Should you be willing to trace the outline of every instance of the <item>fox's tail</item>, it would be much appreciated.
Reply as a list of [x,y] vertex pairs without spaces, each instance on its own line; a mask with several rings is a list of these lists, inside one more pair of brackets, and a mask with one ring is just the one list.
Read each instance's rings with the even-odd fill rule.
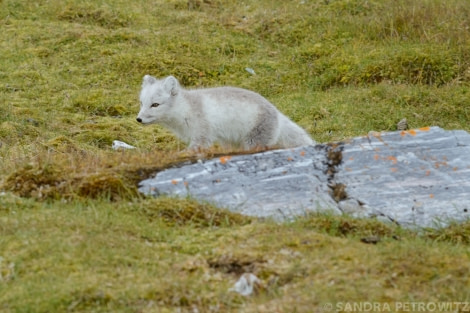
[[308,135],[306,131],[292,121],[288,117],[282,116],[279,122],[280,126],[280,131],[278,143],[281,147],[288,148],[315,144],[315,141]]

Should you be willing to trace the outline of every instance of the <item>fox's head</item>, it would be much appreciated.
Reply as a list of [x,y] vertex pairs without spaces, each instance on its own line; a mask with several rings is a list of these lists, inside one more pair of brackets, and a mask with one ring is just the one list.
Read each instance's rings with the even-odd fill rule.
[[144,75],[142,87],[140,94],[140,111],[137,117],[137,121],[144,124],[155,123],[162,123],[164,124],[170,120],[174,112],[174,102],[180,91],[180,86],[178,81],[175,77],[171,76],[166,77],[165,79],[159,80],[154,77],[149,75]]

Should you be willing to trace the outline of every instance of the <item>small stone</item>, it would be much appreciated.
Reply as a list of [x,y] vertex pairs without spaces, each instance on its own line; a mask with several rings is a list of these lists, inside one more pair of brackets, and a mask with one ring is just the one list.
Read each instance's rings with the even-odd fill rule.
[[404,118],[398,122],[397,125],[397,130],[400,131],[407,130],[408,128],[408,123],[406,118]]
[[116,140],[114,140],[112,144],[112,149],[117,150],[131,149],[135,149],[135,147],[124,142]]
[[368,244],[378,244],[376,243],[380,242],[380,237],[376,236],[368,236],[370,237],[365,237],[360,239],[361,242]]
[[34,126],[39,126],[39,122],[36,120],[32,118],[27,118],[26,121],[27,122],[33,125]]
[[244,273],[240,278],[229,291],[233,291],[238,293],[244,296],[248,296],[251,295],[262,287],[262,283],[260,279],[258,277],[251,273]]
[[251,68],[247,67],[246,66],[245,70],[252,75],[256,75],[255,71]]

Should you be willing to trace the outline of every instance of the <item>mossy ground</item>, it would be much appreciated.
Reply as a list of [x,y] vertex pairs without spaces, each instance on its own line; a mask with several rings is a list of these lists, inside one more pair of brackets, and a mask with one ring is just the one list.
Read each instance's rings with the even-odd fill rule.
[[[330,142],[364,134],[371,130],[395,130],[398,121],[406,117],[411,127],[435,126],[469,130],[470,108],[470,4],[466,0],[382,1],[343,0],[321,1],[247,1],[213,0],[129,1],[111,0],[89,1],[28,1],[0,0],[0,311],[11,312],[211,312],[320,312],[326,303],[369,301],[384,303],[419,301],[470,301],[469,259],[470,223],[454,225],[444,229],[413,232],[372,221],[315,214],[289,223],[280,224],[244,217],[189,199],[146,199],[137,193],[136,182],[155,171],[182,162],[193,162],[195,157],[178,152],[185,146],[162,127],[143,127],[135,122],[141,78],[148,73],[156,76],[175,75],[187,88],[232,85],[254,90],[264,95],[320,142]],[[226,291],[244,271],[253,272],[264,281],[264,288],[256,295],[248,298]],[[120,153],[110,148],[113,140],[122,140],[138,148]],[[364,244],[360,239],[372,236],[382,239],[375,245]],[[213,150],[207,157],[224,152]],[[244,68],[254,68],[255,76]]]

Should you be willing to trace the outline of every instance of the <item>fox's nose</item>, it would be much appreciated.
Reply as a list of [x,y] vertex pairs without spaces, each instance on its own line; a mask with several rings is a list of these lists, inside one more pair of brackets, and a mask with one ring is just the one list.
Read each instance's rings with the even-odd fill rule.
[[140,123],[142,123],[142,119],[138,117],[135,119]]

